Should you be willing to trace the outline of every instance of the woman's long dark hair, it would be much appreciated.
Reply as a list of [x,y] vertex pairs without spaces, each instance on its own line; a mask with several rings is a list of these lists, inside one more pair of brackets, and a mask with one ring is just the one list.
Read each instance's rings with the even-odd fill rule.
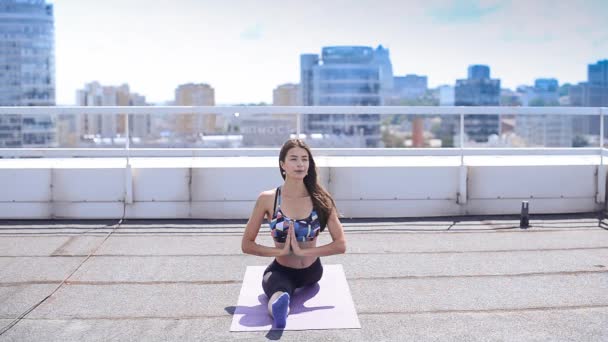
[[280,164],[281,161],[284,162],[288,151],[295,147],[300,147],[307,151],[309,161],[309,165],[307,174],[304,178],[304,184],[311,197],[313,203],[313,207],[317,212],[321,226],[321,231],[323,231],[327,224],[327,222],[331,213],[335,208],[335,203],[331,195],[323,187],[319,182],[315,163],[310,149],[304,141],[300,139],[290,139],[283,144],[279,156],[279,167],[281,175],[284,180],[286,177]]

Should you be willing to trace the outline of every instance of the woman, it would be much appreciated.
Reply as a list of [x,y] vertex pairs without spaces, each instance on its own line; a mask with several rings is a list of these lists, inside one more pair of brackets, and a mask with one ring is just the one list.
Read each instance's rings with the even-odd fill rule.
[[[319,257],[344,253],[346,248],[344,233],[331,195],[319,184],[315,163],[309,147],[301,139],[290,139],[283,146],[279,155],[279,168],[284,181],[283,185],[275,189],[262,192],[258,198],[245,230],[242,241],[243,253],[276,258],[265,270],[262,283],[264,291],[268,297],[268,310],[278,328],[284,328],[289,310],[289,302],[296,288],[312,285],[318,282],[321,278],[323,270]],[[255,241],[264,218],[268,218],[275,247],[259,245]],[[333,241],[323,246],[316,246],[317,236],[327,227]]]

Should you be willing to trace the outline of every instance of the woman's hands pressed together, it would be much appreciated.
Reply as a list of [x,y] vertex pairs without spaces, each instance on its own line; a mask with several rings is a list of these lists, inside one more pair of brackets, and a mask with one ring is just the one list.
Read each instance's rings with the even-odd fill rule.
[[294,255],[299,256],[304,256],[304,249],[300,248],[299,244],[296,238],[295,228],[293,222],[295,221],[290,221],[288,236],[289,241],[290,239],[291,245],[291,249]]
[[288,235],[286,239],[283,247],[280,252],[279,256],[284,256],[291,255],[291,238],[290,236],[292,232],[291,231],[293,230],[289,229],[288,230]]
[[280,256],[294,255],[297,256],[304,256],[304,249],[300,248],[296,236],[295,232],[294,221],[290,221],[288,227],[286,240],[283,246],[279,255]]

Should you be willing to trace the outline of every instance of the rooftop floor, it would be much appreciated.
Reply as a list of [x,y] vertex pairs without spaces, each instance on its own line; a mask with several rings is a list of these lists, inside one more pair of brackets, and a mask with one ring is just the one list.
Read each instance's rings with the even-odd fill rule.
[[[0,224],[0,330],[40,302],[44,301],[0,337],[1,341],[75,341],[140,340],[144,341],[189,340],[275,339],[328,341],[423,340],[569,340],[606,341],[608,335],[608,228],[593,215],[533,216],[530,229],[520,230],[518,217],[488,217],[369,220],[344,220],[347,239],[347,254],[322,258],[324,264],[343,264],[362,329],[270,332],[229,332],[233,311],[237,301],[246,265],[266,265],[271,259],[241,254],[240,243],[245,221],[128,221],[121,223],[106,221],[5,221]],[[271,244],[269,234],[261,233],[262,243]],[[321,234],[319,244],[329,242],[329,234]]]

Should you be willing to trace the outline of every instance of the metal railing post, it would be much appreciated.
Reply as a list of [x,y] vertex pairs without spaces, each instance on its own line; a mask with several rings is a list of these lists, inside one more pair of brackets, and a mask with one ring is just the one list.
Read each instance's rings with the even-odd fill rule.
[[599,108],[600,124],[600,140],[599,147],[600,163],[598,167],[597,177],[596,203],[604,203],[606,195],[606,168],[603,162],[604,135],[604,112],[602,107]]
[[125,204],[133,204],[133,186],[132,171],[130,161],[130,135],[129,118],[129,114],[125,114],[125,140],[126,138],[125,145],[126,158],[125,181]]
[[464,156],[464,113],[460,113],[460,149],[461,161],[461,165],[464,165],[464,160],[463,162]]
[[459,180],[459,191],[457,195],[457,204],[466,204],[467,200],[467,183],[468,173],[467,175],[468,170],[464,163],[464,113],[460,112],[460,157]]

